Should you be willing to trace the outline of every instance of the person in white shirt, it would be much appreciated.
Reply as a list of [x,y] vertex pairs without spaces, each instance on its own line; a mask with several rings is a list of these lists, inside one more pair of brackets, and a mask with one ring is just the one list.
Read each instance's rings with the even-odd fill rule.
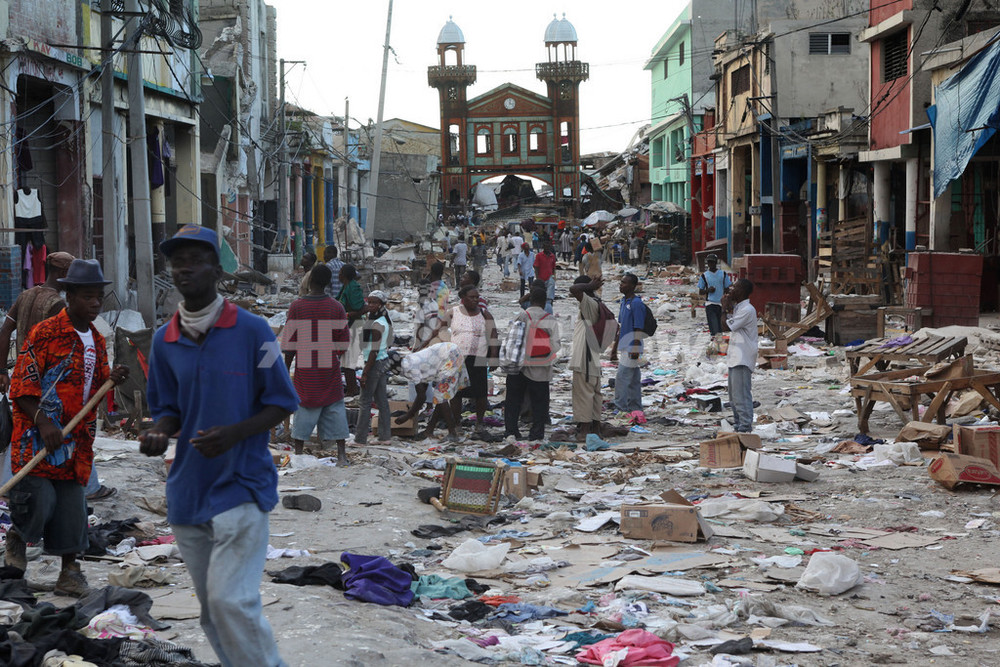
[[510,247],[509,258],[509,264],[516,268],[519,266],[524,240],[522,236],[516,232],[509,236]]
[[728,292],[723,296],[722,305],[728,316],[726,321],[730,331],[730,337],[727,355],[729,370],[728,384],[730,400],[733,411],[735,432],[752,432],[753,420],[753,399],[751,389],[751,375],[756,362],[758,350],[758,317],[755,309],[748,299],[754,288],[752,281],[744,278],[738,280]]
[[509,270],[508,257],[509,253],[508,246],[509,241],[506,234],[501,233],[497,238],[497,261],[498,265],[502,270],[505,278],[509,276]]
[[460,236],[457,243],[453,246],[452,250],[456,289],[457,289],[461,281],[462,275],[465,271],[467,267],[468,249],[464,236]]

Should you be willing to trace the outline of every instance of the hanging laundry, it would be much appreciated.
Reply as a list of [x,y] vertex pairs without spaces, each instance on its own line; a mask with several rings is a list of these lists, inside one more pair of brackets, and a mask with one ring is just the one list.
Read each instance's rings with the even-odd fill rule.
[[38,230],[34,231],[15,233],[15,243],[24,249],[30,241],[37,249],[45,245],[44,231],[46,227],[38,189],[22,188],[15,190],[14,194],[15,214],[15,227],[19,229]]
[[39,285],[44,284],[46,277],[46,270],[47,248],[44,244],[40,247],[35,247],[33,243],[29,246],[32,251],[32,260],[30,276],[31,282],[35,285]]

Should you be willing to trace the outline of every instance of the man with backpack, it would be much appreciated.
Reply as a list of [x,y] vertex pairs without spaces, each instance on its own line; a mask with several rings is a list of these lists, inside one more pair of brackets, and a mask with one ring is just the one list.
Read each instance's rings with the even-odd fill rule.
[[705,308],[710,334],[714,336],[722,332],[722,301],[723,295],[732,284],[729,276],[726,272],[717,269],[718,259],[715,254],[710,254],[706,259],[707,270],[700,276],[697,285],[700,293],[705,295],[706,301]]
[[623,355],[617,371],[615,383],[615,407],[622,412],[642,411],[640,359],[643,347],[642,341],[653,334],[656,328],[656,321],[649,309],[635,293],[639,280],[633,273],[626,273],[621,280],[619,287],[622,296],[618,318],[619,332],[611,354],[611,361],[617,361],[619,348]]
[[523,322],[525,327],[524,353],[523,362],[520,372],[508,372],[506,383],[505,416],[505,435],[520,439],[519,420],[526,395],[530,403],[532,421],[528,440],[539,441],[544,439],[545,426],[549,417],[550,384],[553,373],[553,363],[560,346],[560,334],[556,318],[545,311],[546,295],[544,288],[535,287],[530,290],[530,306],[519,314],[514,322]]
[[615,335],[616,326],[613,314],[597,297],[603,284],[603,278],[591,279],[586,276],[579,276],[570,287],[570,293],[579,303],[579,313],[574,329],[569,369],[573,372],[572,394],[573,422],[577,424],[577,437],[581,440],[589,433],[599,434],[602,410],[600,354],[611,343],[610,339]]

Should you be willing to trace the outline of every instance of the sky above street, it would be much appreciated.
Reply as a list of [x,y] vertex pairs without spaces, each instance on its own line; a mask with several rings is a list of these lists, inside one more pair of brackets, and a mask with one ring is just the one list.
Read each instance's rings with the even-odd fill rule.
[[[438,92],[427,85],[427,67],[437,63],[436,44],[439,31],[451,16],[465,34],[465,61],[478,67],[478,82],[470,88],[469,97],[478,96],[507,81],[545,95],[545,84],[535,78],[534,63],[546,61],[543,33],[555,13],[566,16],[578,33],[577,59],[590,64],[590,80],[581,85],[581,146],[583,153],[624,150],[637,129],[650,120],[650,75],[643,67],[654,45],[685,4],[679,0],[620,0],[616,2],[523,0],[490,3],[471,0],[394,0],[391,41],[395,54],[390,53],[384,118],[402,118],[437,128],[440,124]],[[306,60],[308,65],[287,66],[287,99],[317,113],[343,116],[345,97],[350,97],[350,116],[363,123],[376,118],[388,0],[309,2],[302,0],[267,0],[277,10],[278,56],[287,60]]]

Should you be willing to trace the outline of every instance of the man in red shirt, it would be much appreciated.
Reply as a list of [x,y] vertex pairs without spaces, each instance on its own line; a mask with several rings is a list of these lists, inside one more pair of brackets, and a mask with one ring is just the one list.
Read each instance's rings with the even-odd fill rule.
[[304,441],[309,439],[316,428],[322,445],[334,439],[337,443],[338,465],[347,465],[346,440],[349,430],[344,402],[344,388],[339,359],[347,349],[349,338],[349,329],[346,311],[340,303],[325,294],[333,272],[324,264],[318,264],[311,270],[308,294],[293,302],[287,313],[287,321],[282,337],[282,347],[288,369],[296,359],[293,383],[299,398],[300,406],[294,417],[292,435],[296,454],[303,453]]
[[555,291],[555,281],[556,257],[553,251],[551,242],[546,241],[542,252],[536,255],[534,262],[535,278],[544,282],[546,287],[546,304],[544,309],[547,313],[552,314]]

